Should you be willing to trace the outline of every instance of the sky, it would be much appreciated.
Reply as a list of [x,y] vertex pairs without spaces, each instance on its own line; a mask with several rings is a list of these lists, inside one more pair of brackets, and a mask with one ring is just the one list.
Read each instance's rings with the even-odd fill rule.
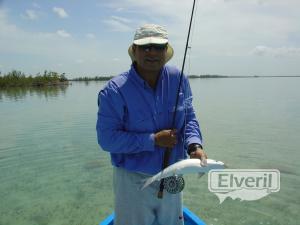
[[[91,0],[87,1],[67,0],[0,0],[0,72],[4,74],[15,69],[25,73],[34,75],[45,70],[65,73],[68,78],[83,76],[114,76],[129,69],[131,62],[127,52],[129,46],[132,42],[136,28],[147,23],[161,24],[168,30],[170,43],[175,51],[174,57],[170,60],[169,64],[181,68],[184,55],[184,51],[193,0]],[[251,75],[300,75],[300,0],[197,0],[193,25],[185,69],[185,74],[205,74],[238,75],[242,76]]]

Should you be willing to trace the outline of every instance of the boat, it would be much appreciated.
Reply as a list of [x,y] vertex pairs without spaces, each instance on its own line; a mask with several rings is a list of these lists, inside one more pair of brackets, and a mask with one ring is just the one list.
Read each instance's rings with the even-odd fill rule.
[[[184,225],[206,225],[204,221],[202,220],[186,207],[183,207],[183,213],[184,221]],[[114,223],[113,224],[114,217],[114,213],[113,213],[101,222],[100,221],[99,225],[113,225]]]

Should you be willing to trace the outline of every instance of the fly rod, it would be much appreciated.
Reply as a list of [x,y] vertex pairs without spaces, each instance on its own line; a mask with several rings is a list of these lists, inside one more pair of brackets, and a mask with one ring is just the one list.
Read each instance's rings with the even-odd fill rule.
[[[176,98],[175,109],[172,120],[172,126],[170,127],[174,128],[175,126],[175,122],[177,109],[178,105],[179,95],[184,70],[186,57],[189,41],[190,34],[192,23],[194,12],[195,4],[196,0],[193,0],[193,5],[190,20],[188,33],[186,43],[183,61],[180,76],[180,80],[178,85]],[[165,150],[163,162],[162,169],[164,169],[167,167],[168,167],[170,155],[171,155],[171,150],[173,149],[168,148]],[[157,197],[159,198],[163,198],[164,183],[164,179],[162,179],[160,183],[160,186],[159,191]]]

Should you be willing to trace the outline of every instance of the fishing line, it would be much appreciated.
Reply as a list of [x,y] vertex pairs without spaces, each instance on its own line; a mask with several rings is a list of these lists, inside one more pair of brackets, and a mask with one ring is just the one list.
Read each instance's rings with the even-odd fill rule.
[[[193,4],[192,11],[190,19],[189,27],[188,32],[185,49],[184,55],[181,72],[180,74],[180,78],[177,90],[176,101],[175,105],[175,109],[172,120],[172,124],[171,128],[174,128],[175,126],[175,121],[177,112],[179,97],[180,89],[182,81],[185,64],[187,51],[188,49],[189,40],[191,29],[193,18],[194,13],[195,5],[196,0],[193,0]],[[167,148],[164,153],[164,157],[163,162],[162,169],[164,169],[167,167],[168,167],[170,155],[171,155],[171,149],[169,148]],[[160,183],[160,186],[159,191],[157,197],[159,198],[163,198],[164,183],[164,179],[162,179]]]
[[[188,65],[185,73],[187,76],[190,75],[191,67],[191,61],[192,49],[194,37],[195,27],[196,20],[197,16],[198,6],[199,2],[196,1],[194,13],[194,18],[196,18],[192,21],[191,34],[191,38],[189,42],[188,50],[187,55],[188,53]],[[192,100],[186,98],[186,96],[184,96],[185,107],[184,108],[185,111],[184,126],[183,143],[185,143],[186,137],[186,126],[187,122],[186,120],[187,110],[187,106],[190,100],[191,102]],[[182,155],[182,159],[186,158],[185,157],[185,153],[184,149],[185,147],[183,144]]]
[[[190,43],[188,47],[188,65],[186,75],[189,76],[191,75],[190,70],[191,72],[191,61],[192,49],[194,37],[195,27],[195,23],[196,23],[195,19],[192,22],[191,38],[189,43]],[[186,119],[187,111],[187,107],[184,107],[185,112],[184,125],[185,125],[184,128],[183,143],[185,143],[186,137],[186,126],[187,122]],[[194,13],[194,18],[198,18],[197,17],[198,5],[199,4],[196,0],[196,3]],[[184,150],[185,146],[183,146],[182,153],[182,159],[186,158],[185,157],[185,152]],[[189,102],[187,101],[193,101],[189,99],[186,99],[186,96],[184,96],[185,102],[187,106]]]
[[186,75],[192,75],[190,74],[191,68],[191,64],[192,48],[193,44],[195,29],[195,25],[196,21],[194,20],[197,18],[198,4],[200,4],[196,1],[194,13],[194,18],[196,18],[192,21],[191,34],[191,38],[189,42],[188,51],[188,66],[187,70]]

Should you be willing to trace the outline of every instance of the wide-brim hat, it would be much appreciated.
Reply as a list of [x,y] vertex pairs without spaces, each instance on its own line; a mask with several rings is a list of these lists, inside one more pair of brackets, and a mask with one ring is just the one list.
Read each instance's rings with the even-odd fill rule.
[[174,51],[168,40],[168,34],[165,28],[159,25],[151,24],[146,24],[136,30],[136,31],[133,42],[130,46],[128,50],[129,56],[131,57],[132,63],[133,61],[134,63],[135,59],[133,52],[133,45],[139,45],[158,44],[167,44],[166,57],[165,62],[168,62],[172,57],[174,53]]

